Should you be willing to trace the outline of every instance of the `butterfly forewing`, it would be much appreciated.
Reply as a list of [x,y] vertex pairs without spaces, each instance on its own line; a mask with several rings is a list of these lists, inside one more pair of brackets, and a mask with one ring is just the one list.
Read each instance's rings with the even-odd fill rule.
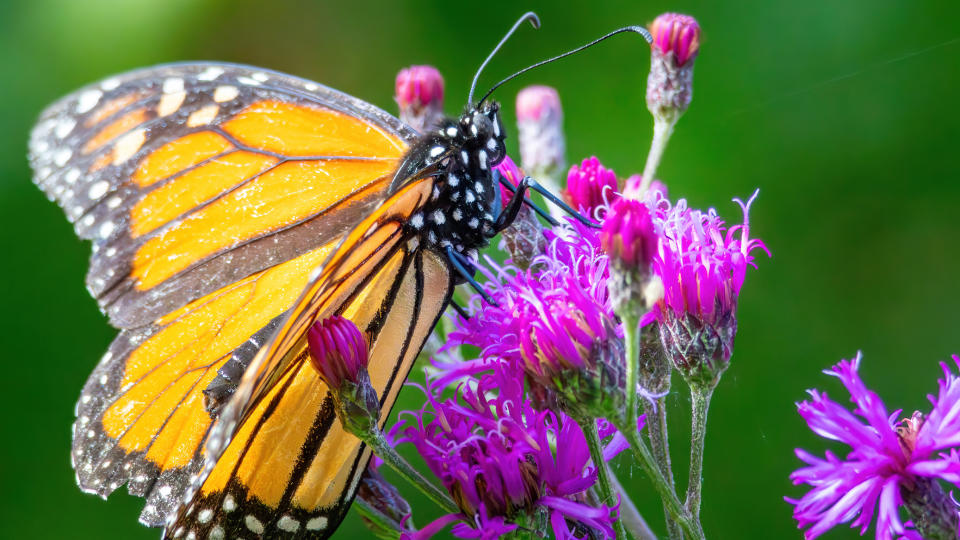
[[215,290],[223,283],[239,279],[339,238],[382,200],[397,164],[415,133],[391,116],[366,103],[317,84],[273,72],[231,65],[187,64],[156,67],[113,78],[69,95],[45,111],[31,137],[31,158],[37,184],[64,208],[80,236],[95,241],[87,285],[116,327],[136,328]]

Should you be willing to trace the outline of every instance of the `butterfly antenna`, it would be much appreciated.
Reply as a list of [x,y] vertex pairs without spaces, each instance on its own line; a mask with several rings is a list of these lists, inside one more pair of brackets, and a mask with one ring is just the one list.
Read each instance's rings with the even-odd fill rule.
[[582,51],[591,47],[613,36],[621,33],[630,32],[640,34],[648,43],[652,43],[652,37],[648,30],[640,26],[628,26],[610,32],[582,46],[559,55],[536,63],[521,70],[516,72],[494,85],[481,99],[478,103],[478,106],[482,103],[499,87],[509,81],[528,71]]
[[540,21],[537,15],[533,12],[528,12],[520,17],[479,67],[472,81],[468,97],[468,104],[473,104],[473,98],[475,90],[479,77],[484,69],[495,55],[502,47],[506,42],[524,22],[529,21],[535,29],[539,29],[540,25]]

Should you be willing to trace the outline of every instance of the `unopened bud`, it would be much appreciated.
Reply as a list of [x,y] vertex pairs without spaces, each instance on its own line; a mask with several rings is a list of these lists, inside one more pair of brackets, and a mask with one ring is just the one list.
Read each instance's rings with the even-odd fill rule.
[[565,166],[565,140],[563,130],[563,115],[560,100],[556,89],[546,86],[529,86],[519,92],[516,101],[516,112],[518,124],[518,134],[522,168],[556,194],[560,191],[559,178]]
[[675,121],[688,107],[692,98],[692,84],[694,60],[699,50],[700,28],[696,20],[691,16],[673,13],[665,13],[656,18],[650,27],[653,40],[650,72],[647,85],[647,106],[655,118]]
[[[649,301],[649,297],[658,295],[656,286],[652,284],[651,264],[657,250],[658,239],[650,212],[645,203],[635,199],[619,198],[611,205],[603,220],[600,237],[601,246],[610,258],[610,277],[608,281],[608,288],[614,310],[622,317],[628,313],[635,315],[649,310],[653,304]],[[662,285],[658,296],[662,297]]]
[[422,132],[437,124],[443,117],[444,81],[439,71],[431,65],[418,65],[401,70],[396,77],[395,90],[395,97],[400,109],[400,118],[403,122],[417,130]]
[[377,424],[380,410],[377,395],[371,384],[367,370],[368,360],[368,346],[363,335],[353,322],[342,317],[334,316],[314,323],[308,331],[307,337],[312,365],[316,368],[321,378],[328,386],[333,397],[338,416],[345,429],[362,439],[379,429]]

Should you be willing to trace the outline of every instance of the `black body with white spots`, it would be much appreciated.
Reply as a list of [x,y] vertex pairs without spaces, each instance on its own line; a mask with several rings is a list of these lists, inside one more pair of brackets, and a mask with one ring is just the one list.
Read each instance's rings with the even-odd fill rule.
[[471,108],[457,120],[447,118],[415,142],[395,174],[395,182],[407,181],[417,176],[437,176],[432,198],[406,225],[419,241],[442,252],[452,249],[455,254],[474,259],[478,250],[488,245],[490,239],[512,220],[503,214],[499,190],[499,180],[492,169],[505,158],[504,133],[497,103],[485,103],[479,109]]

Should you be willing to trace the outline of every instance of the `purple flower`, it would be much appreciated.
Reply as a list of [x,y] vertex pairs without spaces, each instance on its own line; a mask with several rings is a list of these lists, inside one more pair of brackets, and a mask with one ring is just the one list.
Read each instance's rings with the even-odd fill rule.
[[[424,391],[428,401],[420,411],[403,413],[402,442],[412,443],[461,509],[461,514],[445,516],[409,537],[428,538],[450,523],[457,522],[451,532],[459,538],[495,538],[517,528],[516,522],[529,523],[539,511],[548,513],[556,538],[580,537],[586,527],[606,538],[613,538],[612,522],[616,519],[616,508],[589,506],[585,492],[595,484],[597,472],[582,432],[576,423],[564,415],[535,409],[524,391],[522,371],[511,361],[486,362],[475,376],[459,370],[452,378],[459,381],[453,398],[441,399],[442,387],[435,384],[440,379],[451,380],[447,373],[428,380]],[[624,447],[621,437],[615,436],[605,457],[609,458]]]
[[311,360],[323,380],[331,389],[340,389],[345,381],[355,383],[359,381],[362,373],[366,371],[368,363],[368,347],[363,335],[353,322],[342,317],[334,316],[314,323],[309,329],[307,336]]
[[573,165],[568,172],[566,188],[562,192],[563,199],[574,208],[595,218],[598,209],[607,205],[614,199],[618,186],[616,175],[613,171],[604,167],[595,156],[583,160],[580,165]]
[[441,119],[443,114],[444,81],[440,73],[435,67],[427,65],[416,65],[401,70],[396,77],[395,88],[395,99],[400,109],[400,119],[419,131],[423,131]]
[[646,317],[643,323],[655,316],[660,320],[661,334],[665,350],[676,366],[689,379],[713,385],[730,361],[736,329],[736,311],[738,299],[748,266],[755,266],[751,252],[758,248],[770,254],[763,242],[749,236],[749,209],[758,191],[745,203],[735,198],[743,213],[743,223],[729,228],[713,209],[705,212],[688,208],[685,200],[681,199],[671,208],[666,198],[658,198],[653,209],[654,220],[660,230],[660,243],[658,253],[654,260],[654,272],[661,277],[664,290],[659,308]]
[[[808,391],[812,399],[798,404],[798,411],[811,429],[819,436],[847,444],[851,451],[842,459],[828,450],[823,460],[799,448],[795,454],[808,465],[794,472],[790,477],[795,485],[808,484],[813,488],[798,500],[786,498],[794,507],[794,516],[807,539],[816,538],[835,526],[849,521],[864,534],[876,515],[876,538],[957,538],[958,516],[956,507],[937,482],[941,480],[960,487],[960,455],[956,452],[960,442],[960,381],[947,364],[942,363],[944,378],[939,380],[939,393],[929,398],[934,408],[925,416],[919,412],[900,422],[895,421],[902,411],[889,412],[879,397],[865,386],[858,373],[861,358],[859,354],[853,361],[844,360],[825,373],[839,378],[849,393],[855,408],[851,411],[816,390]],[[902,505],[914,521],[902,523],[899,514]],[[954,363],[960,366],[960,357],[954,356]]]

